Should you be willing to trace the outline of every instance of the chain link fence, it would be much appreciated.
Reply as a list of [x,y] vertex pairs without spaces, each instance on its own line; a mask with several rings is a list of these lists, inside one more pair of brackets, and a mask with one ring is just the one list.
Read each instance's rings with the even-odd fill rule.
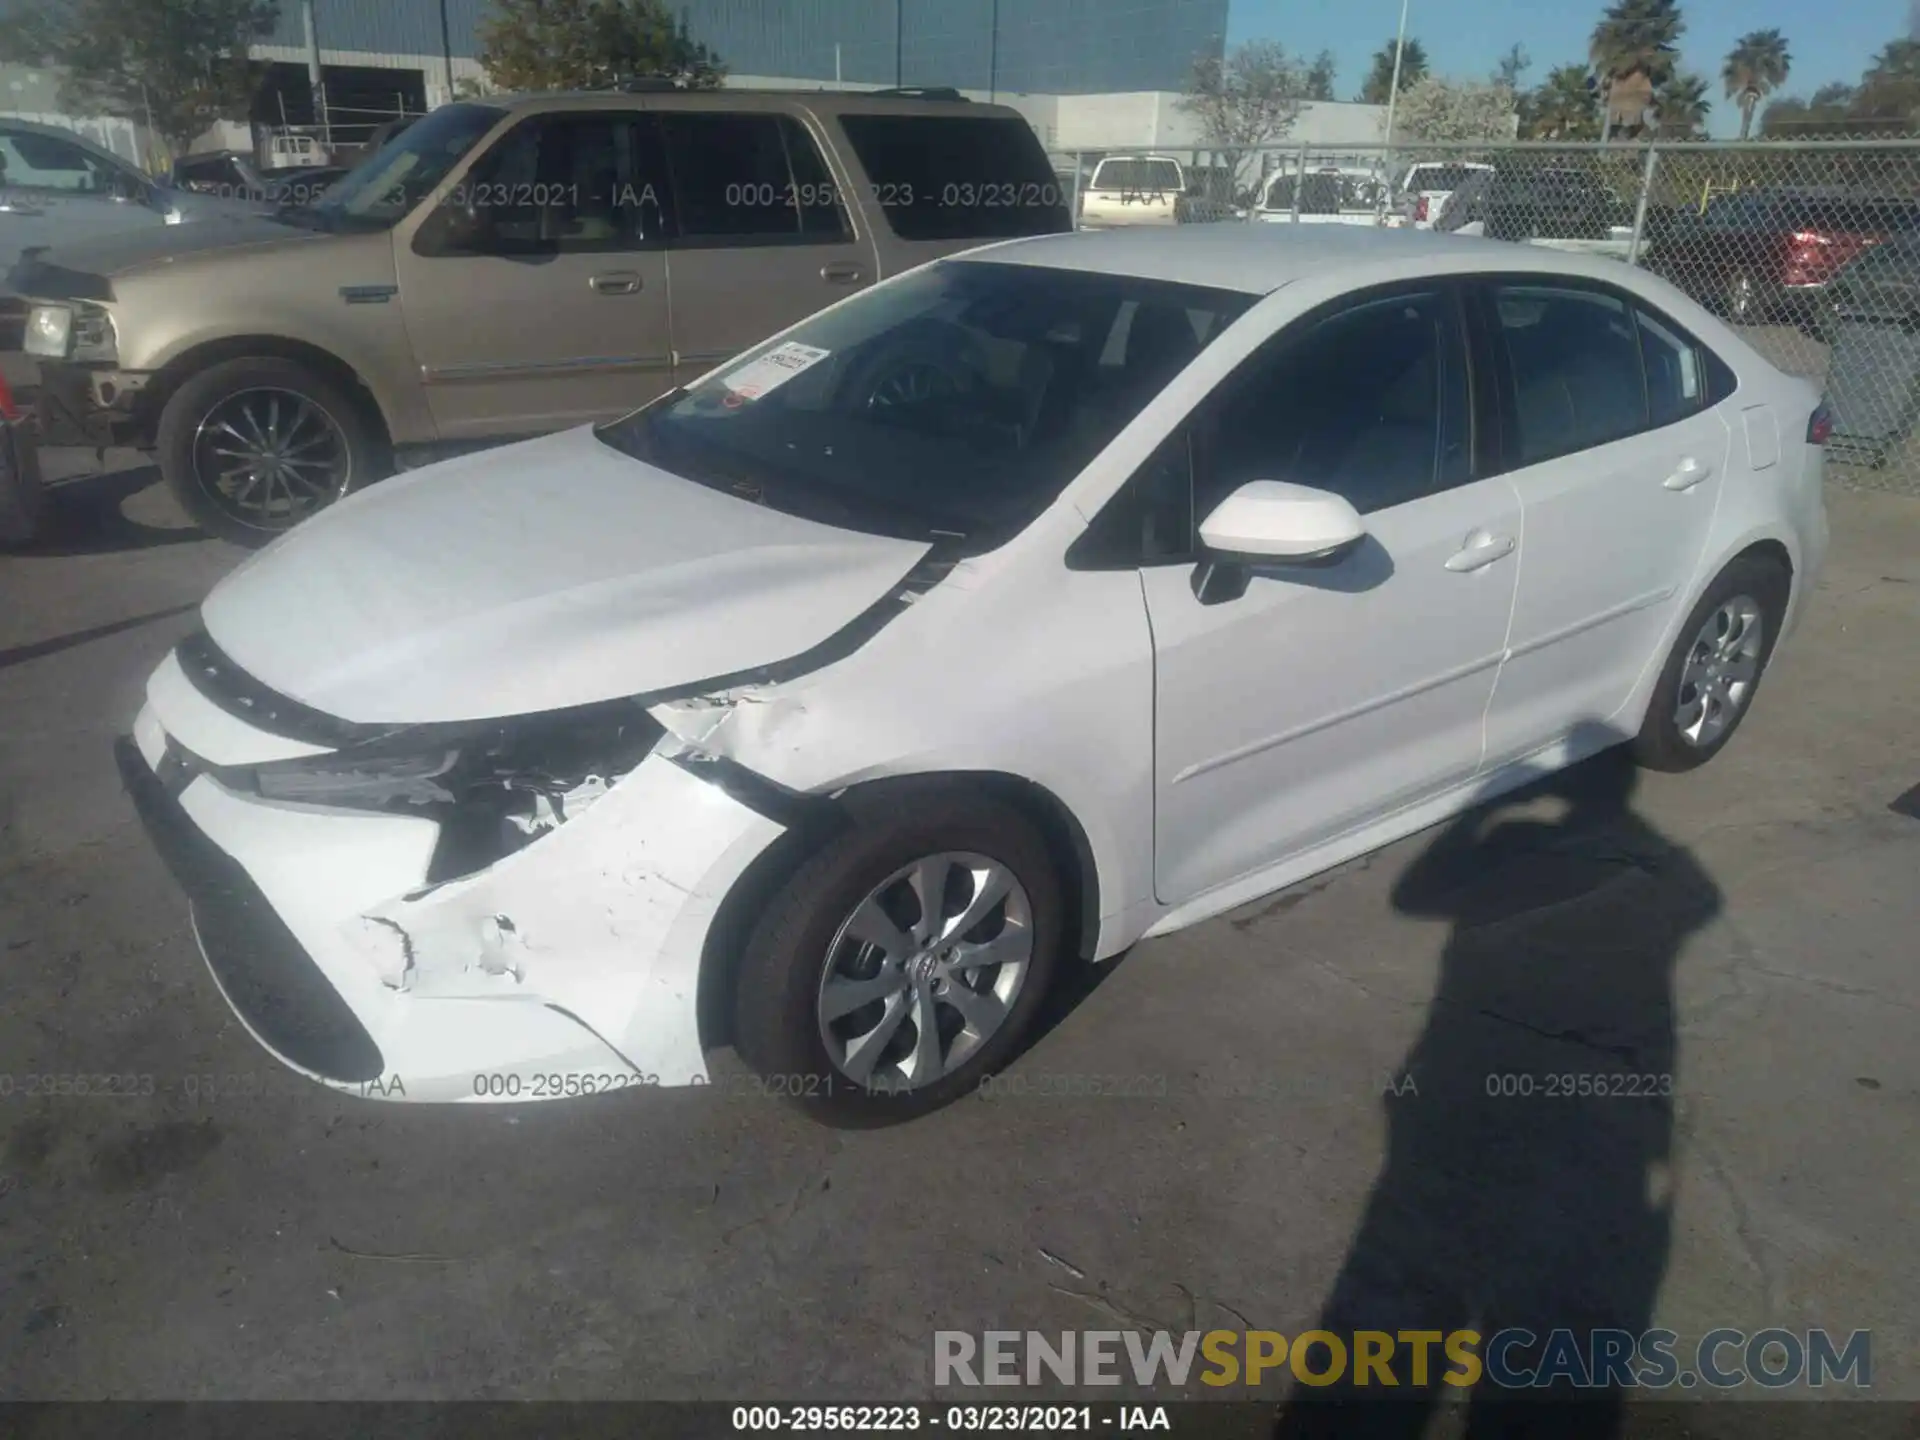
[[1171,223],[1339,224],[1423,228],[1601,255],[1659,273],[1737,328],[1772,364],[1821,385],[1835,418],[1828,475],[1842,484],[1920,493],[1920,138],[1853,141],[1572,145],[1543,143],[1279,147],[1235,153],[1198,149],[1056,154],[1055,169],[1074,189],[1078,222],[1085,228]]

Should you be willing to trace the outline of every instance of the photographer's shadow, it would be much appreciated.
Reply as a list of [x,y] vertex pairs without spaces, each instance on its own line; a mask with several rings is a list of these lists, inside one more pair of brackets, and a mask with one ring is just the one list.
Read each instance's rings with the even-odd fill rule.
[[[1450,824],[1411,866],[1393,891],[1396,909],[1452,922],[1428,1019],[1386,1101],[1388,1156],[1318,1325],[1352,1344],[1355,1330],[1392,1335],[1395,1387],[1357,1383],[1351,1364],[1335,1387],[1296,1389],[1280,1420],[1279,1434],[1420,1436],[1442,1401],[1471,1394],[1466,1435],[1608,1436],[1618,1432],[1622,1394],[1612,1386],[1575,1387],[1563,1370],[1552,1387],[1516,1390],[1482,1375],[1473,1386],[1434,1342],[1423,1387],[1401,1332],[1478,1331],[1483,1361],[1496,1332],[1521,1327],[1539,1339],[1504,1351],[1507,1373],[1535,1368],[1551,1331],[1572,1331],[1585,1366],[1594,1330],[1646,1331],[1670,1246],[1673,1103],[1678,1073],[1671,979],[1681,945],[1719,911],[1721,894],[1697,862],[1629,808],[1638,772],[1617,748]],[[1566,805],[1557,820],[1514,814],[1553,801]],[[1581,1401],[1540,1412],[1514,1403],[1542,1399]]]

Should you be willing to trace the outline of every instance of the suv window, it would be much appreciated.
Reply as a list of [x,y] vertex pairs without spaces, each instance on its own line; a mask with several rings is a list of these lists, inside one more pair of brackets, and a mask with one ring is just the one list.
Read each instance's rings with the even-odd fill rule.
[[116,172],[80,146],[58,138],[25,131],[0,129],[0,182],[12,186],[84,194],[113,194]]
[[1223,385],[1210,423],[1207,462],[1195,486],[1196,524],[1238,486],[1257,479],[1289,481],[1343,494],[1363,515],[1463,483],[1471,477],[1471,415],[1463,336],[1450,291],[1428,290],[1369,299],[1285,332],[1261,348]]
[[1498,339],[1504,346],[1512,375],[1516,445],[1509,459],[1526,466],[1611,441],[1649,428],[1648,392],[1642,368],[1640,336],[1625,301],[1598,291],[1542,285],[1498,285],[1493,288],[1493,307]]
[[818,147],[802,125],[789,115],[671,110],[658,117],[672,176],[680,242],[733,245],[839,239],[851,234],[847,218]]
[[839,121],[869,181],[867,194],[879,205],[895,233],[904,240],[990,239],[1070,231],[1069,193],[1052,170],[1031,127],[1019,116],[907,115],[843,114]]
[[631,117],[614,111],[586,114],[549,114],[532,117],[514,128],[480,159],[450,194],[446,203],[479,219],[478,250],[494,254],[589,253],[632,249],[661,237],[656,172],[636,161],[635,148],[645,143]]
[[1104,191],[1179,193],[1183,187],[1179,164],[1172,159],[1132,158],[1109,158],[1101,161],[1096,168],[1089,188]]

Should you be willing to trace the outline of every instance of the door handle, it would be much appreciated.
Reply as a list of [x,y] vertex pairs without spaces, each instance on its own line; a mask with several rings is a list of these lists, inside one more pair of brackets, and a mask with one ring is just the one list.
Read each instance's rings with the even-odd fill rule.
[[1712,471],[1712,467],[1692,457],[1684,458],[1674,471],[1663,483],[1665,488],[1671,491],[1684,491],[1692,488],[1708,478]]
[[643,288],[642,278],[636,273],[623,271],[596,275],[590,279],[590,286],[596,292],[603,295],[628,295],[636,293]]
[[1478,570],[1503,558],[1514,551],[1516,543],[1512,536],[1489,534],[1483,531],[1478,531],[1468,537],[1468,544],[1445,561],[1445,568],[1455,573],[1464,573]]
[[823,266],[820,273],[822,279],[831,283],[846,284],[858,283],[863,277],[863,271],[859,265],[847,262],[836,262]]

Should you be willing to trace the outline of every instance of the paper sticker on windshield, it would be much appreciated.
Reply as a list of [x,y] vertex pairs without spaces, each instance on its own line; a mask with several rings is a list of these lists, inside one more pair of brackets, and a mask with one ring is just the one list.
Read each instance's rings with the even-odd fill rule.
[[787,342],[723,377],[722,382],[728,391],[744,399],[760,398],[828,357],[831,351],[794,342]]

